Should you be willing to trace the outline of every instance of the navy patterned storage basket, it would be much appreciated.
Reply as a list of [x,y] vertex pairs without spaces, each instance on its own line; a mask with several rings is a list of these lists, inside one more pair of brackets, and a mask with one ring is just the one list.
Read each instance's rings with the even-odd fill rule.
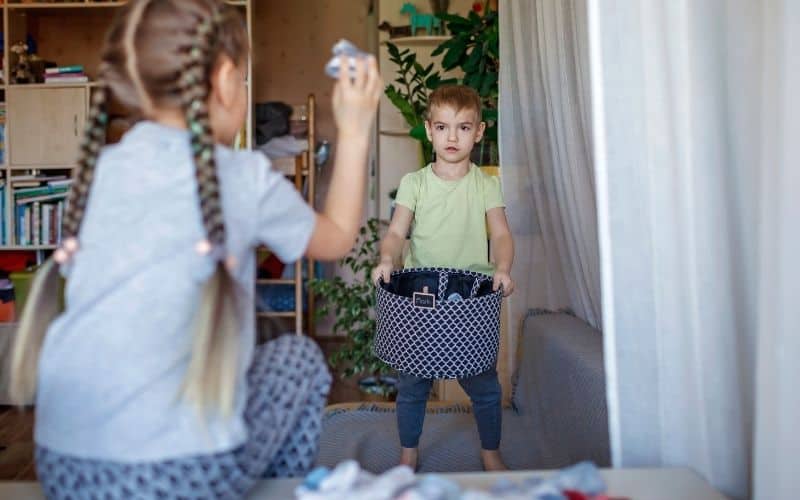
[[424,378],[441,379],[463,378],[479,374],[495,366],[499,347],[500,312],[502,291],[492,291],[492,278],[488,275],[467,271],[443,268],[418,268],[392,272],[390,283],[381,282],[377,289],[376,308],[377,329],[374,345],[375,355],[398,371]]

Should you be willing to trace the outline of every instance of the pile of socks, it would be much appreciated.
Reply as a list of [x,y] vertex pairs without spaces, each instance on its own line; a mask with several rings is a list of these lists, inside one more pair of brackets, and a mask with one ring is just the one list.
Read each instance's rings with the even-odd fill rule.
[[464,490],[457,483],[442,476],[433,474],[416,476],[410,468],[401,465],[377,476],[361,469],[356,461],[347,461],[338,465],[335,469],[319,468],[311,472],[296,490],[296,498],[300,500],[491,500],[611,500],[605,494],[606,484],[595,465],[590,462],[583,462],[562,470],[548,477],[533,476],[519,483],[503,479],[498,481],[486,491]]

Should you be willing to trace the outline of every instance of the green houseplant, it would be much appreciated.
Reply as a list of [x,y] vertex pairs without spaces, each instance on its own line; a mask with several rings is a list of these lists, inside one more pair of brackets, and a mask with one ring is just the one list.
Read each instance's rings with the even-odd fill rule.
[[398,67],[394,82],[386,86],[385,93],[394,106],[399,110],[410,128],[409,135],[419,141],[422,149],[422,160],[421,167],[427,165],[433,159],[433,148],[427,137],[424,124],[427,107],[427,97],[430,91],[444,84],[455,83],[457,79],[442,79],[440,73],[434,70],[434,62],[425,67],[418,62],[416,53],[407,48],[401,51],[394,43],[386,42],[390,60]]
[[[438,14],[453,36],[438,46],[431,55],[435,56],[443,54],[442,67],[446,72],[457,68],[462,70],[464,74],[461,83],[475,89],[481,97],[483,108],[483,119],[487,124],[485,136],[478,151],[477,163],[487,165],[498,165],[498,136],[499,54],[499,19],[498,12],[492,9],[488,0],[482,6],[477,2],[466,17],[453,14]],[[475,11],[483,11],[482,16]]]
[[375,301],[375,290],[370,278],[372,271],[377,264],[381,222],[374,218],[368,220],[365,226],[361,227],[357,242],[350,254],[340,261],[339,265],[352,273],[352,281],[347,281],[338,276],[328,279],[315,279],[310,282],[311,289],[324,299],[315,313],[318,319],[332,313],[335,318],[332,332],[344,334],[347,343],[329,357],[330,364],[344,378],[360,375],[359,387],[365,393],[382,398],[390,399],[396,391],[396,379],[390,376],[392,369],[373,354],[373,341],[376,330],[376,323],[374,315]]

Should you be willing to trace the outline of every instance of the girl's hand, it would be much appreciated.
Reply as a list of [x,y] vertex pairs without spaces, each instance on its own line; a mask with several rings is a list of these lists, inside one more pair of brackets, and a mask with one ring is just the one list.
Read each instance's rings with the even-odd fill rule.
[[503,296],[506,297],[510,296],[513,292],[515,287],[515,283],[510,277],[509,273],[501,271],[496,271],[493,277],[493,290],[497,291],[502,284],[503,290]]
[[374,284],[378,284],[379,279],[383,279],[384,283],[388,283],[391,278],[391,273],[393,270],[393,265],[390,263],[381,262],[373,269],[372,276],[372,280]]
[[340,68],[339,77],[333,91],[332,101],[334,117],[340,135],[351,137],[353,136],[366,138],[370,131],[375,117],[378,103],[383,90],[383,82],[377,68],[377,63],[375,57],[371,55],[366,58],[357,59],[355,63],[355,76],[351,79],[347,58],[343,56],[340,57]]

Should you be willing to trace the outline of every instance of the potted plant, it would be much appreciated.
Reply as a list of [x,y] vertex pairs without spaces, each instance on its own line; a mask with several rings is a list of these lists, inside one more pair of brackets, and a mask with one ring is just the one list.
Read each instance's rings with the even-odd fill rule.
[[498,83],[499,69],[499,18],[497,10],[493,8],[488,0],[484,3],[476,2],[467,17],[451,14],[439,14],[440,19],[445,23],[452,36],[433,51],[432,56],[443,54],[442,67],[446,72],[458,68],[464,72],[461,83],[475,89],[481,97],[483,108],[483,119],[487,124],[484,138],[474,160],[480,165],[498,165],[498,103],[499,87]]
[[367,400],[392,400],[396,392],[397,378],[390,376],[393,370],[373,354],[373,341],[376,330],[376,323],[374,315],[375,301],[375,290],[371,280],[371,274],[378,261],[378,246],[380,239],[381,222],[373,217],[362,227],[356,244],[351,253],[339,262],[340,266],[351,271],[352,281],[346,281],[338,276],[331,279],[315,279],[310,282],[311,289],[325,299],[315,313],[318,319],[332,312],[335,318],[332,332],[345,334],[346,344],[329,357],[330,364],[344,378],[360,376],[359,387]]
[[394,106],[399,110],[410,128],[409,135],[420,142],[422,154],[421,168],[431,162],[433,158],[433,147],[427,137],[424,124],[427,107],[427,98],[430,91],[443,84],[456,83],[456,79],[442,79],[440,73],[434,70],[434,63],[430,63],[427,67],[423,67],[416,59],[416,53],[407,48],[401,51],[395,44],[388,42],[386,44],[388,50],[390,61],[396,64],[398,68],[396,77],[393,84],[389,84],[385,89],[385,93]]

